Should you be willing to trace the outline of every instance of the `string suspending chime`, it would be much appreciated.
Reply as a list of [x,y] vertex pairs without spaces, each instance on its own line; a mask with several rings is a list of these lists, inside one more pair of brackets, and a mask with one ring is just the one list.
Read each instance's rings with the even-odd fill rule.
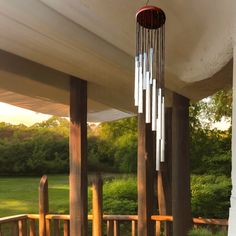
[[164,53],[165,45],[165,19],[166,21],[165,13],[160,8],[153,6],[145,6],[137,11],[136,18],[136,45],[135,68],[135,79],[134,98],[135,104],[138,108],[138,113],[144,113],[146,123],[151,123],[152,130],[156,132],[156,171],[160,170],[160,162],[164,162],[165,158],[165,120],[164,77],[165,51]]

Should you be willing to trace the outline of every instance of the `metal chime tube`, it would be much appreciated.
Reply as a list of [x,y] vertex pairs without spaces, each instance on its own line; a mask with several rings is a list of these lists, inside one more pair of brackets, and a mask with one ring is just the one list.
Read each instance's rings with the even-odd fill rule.
[[162,136],[161,141],[161,156],[160,161],[163,162],[165,161],[165,110],[164,97],[162,97],[161,112],[161,117],[162,121],[161,124],[162,122],[161,132]]
[[153,79],[152,88],[152,131],[156,131],[156,118],[157,120],[156,111],[156,106],[157,108],[156,99],[156,79]]
[[[161,103],[162,109],[162,128],[161,133],[162,133],[161,150],[161,156],[160,161],[163,162],[165,161],[165,101],[164,94],[162,94],[162,105]],[[163,89],[164,87],[164,69],[165,57],[164,50],[165,44],[164,46],[165,38],[165,26],[163,25],[164,26],[160,29],[161,33],[161,70],[162,84]]]
[[139,65],[138,56],[136,56],[135,59],[135,87],[134,94],[135,106],[138,106],[139,105],[138,100],[138,96],[139,90],[138,92],[139,84]]
[[151,107],[150,94],[150,90],[151,86],[150,83],[150,73],[148,70],[146,73],[146,123],[150,123],[150,117]]
[[153,48],[150,48],[150,52],[149,56],[150,56],[149,60],[151,61],[149,61],[150,65],[149,63],[150,69],[150,84],[152,84],[153,78]]
[[146,52],[144,52],[143,57],[144,57],[143,62],[143,88],[145,91],[146,87],[146,79],[147,65],[146,67],[147,63],[147,56]]
[[142,69],[143,71],[142,64],[142,54],[140,54],[139,57],[139,89],[138,87],[139,93],[138,98],[139,100],[138,105],[139,103],[138,107],[138,111],[139,113],[143,113],[143,82]]
[[[160,9],[153,6],[145,6],[139,10],[136,16],[137,21],[136,34],[137,39],[136,44],[135,71],[135,81],[134,96],[135,104],[138,108],[138,113],[145,113],[145,119],[146,123],[151,123],[152,130],[156,132],[156,170],[160,170],[160,162],[164,162],[165,144],[165,110],[164,87],[164,33],[165,13]],[[145,105],[145,112],[144,109],[144,103]]]
[[161,151],[162,135],[162,91],[159,87],[158,92],[158,111],[157,124],[156,141],[156,170],[159,170],[159,162],[161,161],[161,157],[162,149]]

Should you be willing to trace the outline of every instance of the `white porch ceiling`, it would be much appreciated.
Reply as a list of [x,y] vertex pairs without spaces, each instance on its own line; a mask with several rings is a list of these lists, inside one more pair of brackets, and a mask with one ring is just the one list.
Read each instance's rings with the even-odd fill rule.
[[[135,112],[133,104],[133,59],[135,48],[135,12],[146,1],[128,0],[33,0],[0,0],[0,49],[4,50],[0,52],[0,101],[6,102],[31,109],[40,112],[63,115],[68,112],[69,74],[88,81],[89,95],[89,104],[88,111],[94,121],[109,120],[119,116],[117,110],[122,111],[121,116]],[[223,2],[219,0],[211,1],[179,0],[175,1],[162,0],[158,1],[150,1],[150,4],[161,6],[166,12],[167,16],[166,71],[166,86],[168,90],[177,92],[192,99],[198,99],[211,94],[217,90],[230,85],[232,77],[232,48],[235,8],[233,4],[234,0],[228,0]],[[7,90],[11,92],[11,98],[5,96]],[[46,104],[42,106],[39,105],[42,100]],[[204,80],[203,85],[199,84]]]

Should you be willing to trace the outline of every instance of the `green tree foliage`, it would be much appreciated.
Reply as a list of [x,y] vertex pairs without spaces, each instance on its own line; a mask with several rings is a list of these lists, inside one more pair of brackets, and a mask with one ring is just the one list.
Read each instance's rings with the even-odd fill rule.
[[228,218],[229,200],[231,189],[231,183],[230,178],[222,175],[221,176],[209,175],[193,175],[191,179],[192,206],[193,217],[214,218]]
[[46,122],[36,124],[31,127],[21,126],[15,126],[1,122],[0,129],[0,175],[41,175],[47,173],[68,173],[68,121],[62,118],[52,117]]
[[107,214],[137,214],[137,187],[136,178],[128,177],[130,178],[123,178],[115,180],[105,182],[103,190],[104,194],[103,200],[104,202],[104,213]]
[[88,167],[90,171],[97,172],[118,172],[118,171],[115,166],[115,164],[114,155],[115,155],[113,146],[108,142],[107,141],[95,136],[91,136],[89,137],[88,138]]
[[190,149],[191,165],[192,173],[197,174],[207,174],[230,175],[231,163],[231,129],[223,131],[211,127],[213,122],[211,118],[212,116],[211,108],[208,108],[208,102],[200,101],[201,102],[191,104],[190,109]]
[[228,90],[222,90],[218,92],[214,95],[212,97],[209,104],[209,108],[208,108],[211,114],[214,121],[221,121],[222,117],[225,117],[226,119],[226,120],[230,121],[232,116],[232,89]]
[[[68,173],[69,167],[69,123],[67,119],[53,116],[49,120],[37,123],[30,127],[22,125],[13,125],[4,123],[0,123],[0,175],[38,175],[47,174]],[[136,118],[130,118],[122,120],[98,125],[93,125],[88,126],[88,167],[89,171],[104,172],[136,172],[136,149],[137,145]]]
[[[191,168],[192,174],[194,174],[191,181],[192,197],[192,205],[193,215],[197,217],[227,218],[230,201],[231,183],[230,174],[231,176],[231,129],[223,131],[212,128],[212,124],[217,121],[221,121],[224,116],[230,120],[231,114],[231,110],[232,96],[231,92],[220,91],[210,98],[191,105],[190,110],[190,146]],[[194,233],[191,235],[199,235]]]
[[103,123],[99,125],[93,135],[96,139],[103,143],[103,145],[99,145],[100,153],[105,157],[107,161],[112,164],[112,170],[117,172],[130,173],[136,172],[137,164],[137,117],[133,117],[116,121]]

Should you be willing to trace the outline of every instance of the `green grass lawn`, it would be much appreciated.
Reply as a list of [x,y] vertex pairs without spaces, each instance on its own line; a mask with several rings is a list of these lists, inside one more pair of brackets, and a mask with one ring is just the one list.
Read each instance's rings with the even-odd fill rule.
[[[0,177],[0,217],[18,214],[27,213],[38,213],[38,187],[40,179],[39,177]],[[49,201],[50,213],[68,213],[69,195],[68,176],[64,175],[58,175],[56,176],[48,176],[49,188]]]
[[[38,213],[38,189],[40,178],[38,177],[0,177],[0,217],[21,214],[34,213]],[[103,194],[104,214],[137,214],[137,196],[136,177],[132,175],[104,174],[103,177],[104,182],[103,189]],[[56,213],[67,214],[69,207],[69,189],[68,176],[64,175],[58,175],[54,176],[48,176],[49,198],[49,213]],[[122,224],[121,229],[122,235],[130,235],[131,224]],[[88,194],[88,203],[89,213],[91,213],[91,202],[92,194],[90,186]],[[4,235],[11,236],[11,226],[6,224],[4,230]],[[89,175],[89,185],[91,186],[91,180],[94,175]],[[91,228],[91,221],[90,223],[90,230]]]
[[[0,177],[0,217],[1,217],[19,214],[38,213],[38,189],[40,178],[38,177]],[[104,213],[112,213],[121,214],[137,213],[135,212],[137,202],[136,197],[136,179],[133,175],[117,174],[103,174],[104,184],[104,192],[103,196],[104,200]],[[49,212],[52,213],[69,214],[69,179],[67,175],[53,175],[48,177],[49,197]],[[91,210],[91,189],[90,187],[88,195],[89,197],[89,213]],[[90,186],[93,175],[91,173],[88,178]]]

